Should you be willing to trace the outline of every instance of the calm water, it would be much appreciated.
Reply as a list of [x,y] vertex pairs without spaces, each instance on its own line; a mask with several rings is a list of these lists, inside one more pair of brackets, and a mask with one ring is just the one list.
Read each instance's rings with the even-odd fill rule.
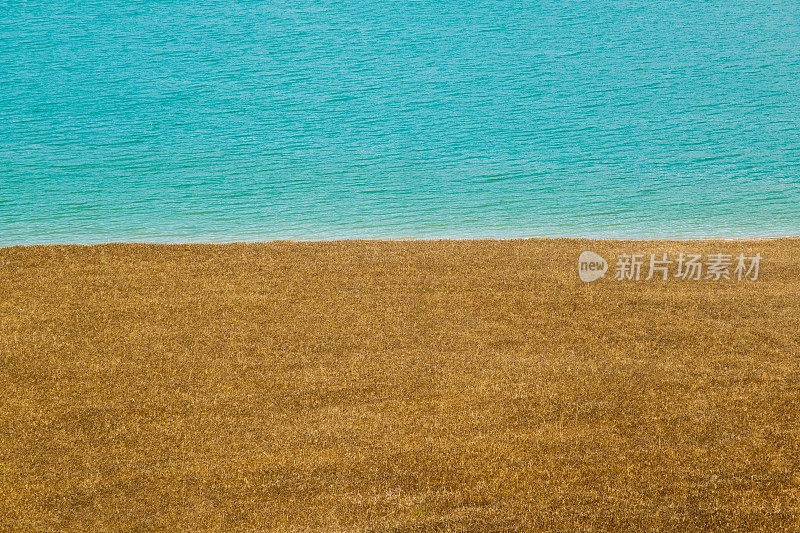
[[682,237],[800,235],[800,4],[796,1],[609,0],[543,1],[366,0],[305,2],[212,0],[201,3],[172,0],[75,2],[22,0],[0,3],[0,244],[123,241],[208,241],[374,237],[478,237],[547,236]]

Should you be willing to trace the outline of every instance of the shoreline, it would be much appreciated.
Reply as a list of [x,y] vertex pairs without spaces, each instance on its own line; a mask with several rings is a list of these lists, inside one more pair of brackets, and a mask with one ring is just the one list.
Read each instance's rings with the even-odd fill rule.
[[213,241],[113,241],[90,243],[59,242],[35,244],[12,244],[0,245],[0,250],[16,248],[37,247],[59,247],[70,246],[83,247],[129,245],[180,246],[268,245],[282,243],[313,244],[333,243],[337,244],[350,243],[396,243],[477,242],[515,242],[519,241],[570,242],[578,241],[619,243],[628,242],[660,242],[664,243],[677,242],[685,243],[732,242],[755,242],[796,241],[800,240],[800,235],[781,235],[777,236],[728,237],[695,237],[679,238],[673,237],[657,238],[647,237],[625,238],[595,237],[572,237],[568,236],[550,237],[482,237],[406,238],[354,238],[332,239],[280,239],[256,241],[245,240]]

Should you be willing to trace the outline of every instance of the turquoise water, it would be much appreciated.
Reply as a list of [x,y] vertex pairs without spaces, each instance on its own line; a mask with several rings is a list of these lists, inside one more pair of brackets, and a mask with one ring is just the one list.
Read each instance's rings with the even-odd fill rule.
[[75,2],[26,0],[0,3],[0,244],[126,241],[174,242],[291,239],[561,236],[622,237],[714,237],[800,235],[800,3],[793,1],[476,1],[211,1],[200,3],[172,0]]

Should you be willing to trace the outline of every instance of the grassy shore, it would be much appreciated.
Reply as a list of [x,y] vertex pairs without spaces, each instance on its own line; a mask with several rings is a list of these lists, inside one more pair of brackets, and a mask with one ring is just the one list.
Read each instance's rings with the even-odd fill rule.
[[[0,530],[258,529],[293,530],[706,530],[799,530],[800,514],[800,239],[764,241],[632,242],[561,240],[287,243],[212,245],[130,245],[18,247],[0,249]],[[577,257],[588,248],[614,262],[619,253],[759,253],[764,257],[758,281],[614,281],[608,277],[587,285],[577,278]]]

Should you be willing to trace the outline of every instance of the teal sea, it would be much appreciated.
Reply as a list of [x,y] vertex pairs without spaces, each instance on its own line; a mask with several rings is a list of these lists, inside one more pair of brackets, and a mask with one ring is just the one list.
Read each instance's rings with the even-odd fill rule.
[[124,241],[175,242],[293,239],[526,237],[533,236],[689,238],[800,235],[800,4],[795,0],[579,0],[528,1],[380,0],[322,1],[20,0],[0,2],[0,245]]

